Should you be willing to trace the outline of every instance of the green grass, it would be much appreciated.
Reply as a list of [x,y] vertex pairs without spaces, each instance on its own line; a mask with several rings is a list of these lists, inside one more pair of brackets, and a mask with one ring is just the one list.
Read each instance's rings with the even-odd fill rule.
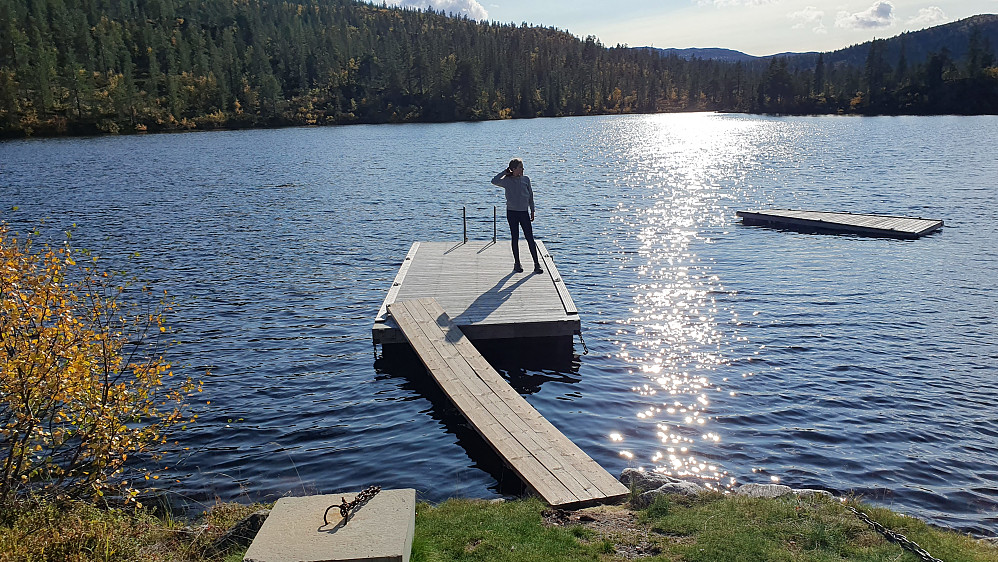
[[0,529],[0,562],[13,561],[23,562],[130,561],[199,562],[210,560],[238,561],[242,559],[242,552],[226,553],[209,553],[209,546],[236,522],[261,507],[257,505],[219,504],[208,511],[198,521],[190,522],[145,510],[108,509],[82,502],[49,502],[25,501],[13,506],[4,506]]
[[589,530],[544,526],[541,513],[545,506],[535,498],[521,501],[497,503],[472,500],[450,500],[435,507],[422,503],[417,506],[416,523],[411,562],[466,561],[506,561],[539,562],[569,560],[598,561],[607,547],[604,543],[584,544]]
[[[808,498],[791,496],[775,499],[763,499],[716,494],[707,494],[694,498],[660,498],[642,514],[640,519],[664,539],[662,560],[711,561],[723,560],[789,562],[813,561],[817,562],[846,560],[865,562],[909,561],[918,562],[920,558],[889,542],[846,509],[840,502],[819,496]],[[882,509],[852,504],[864,510],[874,520],[916,542],[934,556],[949,562],[998,562],[998,550],[959,533],[932,528],[923,522]]]
[[[838,502],[824,497],[761,499],[708,493],[696,498],[664,497],[638,513],[638,523],[649,533],[645,539],[658,549],[658,555],[641,558],[650,561],[716,562],[720,561],[799,562],[851,561],[868,562],[917,562],[921,559],[884,539]],[[615,554],[615,541],[634,544],[638,539],[617,533],[602,536],[585,526],[547,527],[542,524],[543,505],[537,499],[496,504],[481,501],[451,500],[435,507],[420,503],[417,509],[413,562],[474,561],[557,561],[620,560]],[[998,550],[959,533],[933,528],[921,521],[878,508],[861,506],[874,520],[920,544],[935,557],[950,562],[998,562]]]
[[[649,562],[804,561],[919,562],[919,558],[890,543],[844,508],[841,503],[824,497],[763,499],[707,493],[693,498],[679,496],[663,497],[633,517],[626,507],[607,506],[587,511],[602,522],[625,521],[623,525],[593,527],[571,522],[560,526],[547,526],[543,518],[544,505],[536,499],[498,503],[476,500],[450,500],[436,506],[417,504],[412,562],[479,561],[515,562],[618,561],[617,548],[642,548],[657,555],[640,558]],[[218,503],[195,522],[145,512],[100,508],[83,503],[35,503],[6,506],[0,525],[0,561],[91,561],[238,562],[246,550],[211,554],[207,547],[236,522],[262,506]],[[961,534],[932,527],[923,522],[887,510],[853,503],[876,521],[918,543],[935,557],[948,562],[998,562],[998,549]]]

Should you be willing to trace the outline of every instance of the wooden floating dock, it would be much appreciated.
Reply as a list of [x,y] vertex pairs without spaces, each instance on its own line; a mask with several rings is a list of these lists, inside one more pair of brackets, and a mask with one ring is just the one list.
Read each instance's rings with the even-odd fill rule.
[[751,211],[739,211],[735,214],[742,218],[745,225],[759,225],[796,230],[823,232],[846,233],[865,236],[914,239],[943,228],[943,220],[896,216],[784,209],[767,209]]
[[628,489],[605,470],[542,416],[501,377],[479,353],[460,328],[454,324],[439,303],[433,298],[397,299],[386,305],[391,317],[419,356],[424,365],[440,387],[474,428],[520,477],[551,506],[571,508],[621,499],[628,494]]
[[509,242],[471,241],[467,242],[417,242],[413,243],[374,322],[372,333],[375,344],[406,343],[405,338],[394,319],[388,313],[388,306],[398,300],[434,297],[467,337],[475,341],[491,339],[514,338],[570,337],[581,332],[581,325],[576,308],[550,254],[540,240],[536,243],[544,274],[533,274],[530,255],[525,241],[520,242],[520,255],[525,268],[525,273],[512,273],[513,262]]

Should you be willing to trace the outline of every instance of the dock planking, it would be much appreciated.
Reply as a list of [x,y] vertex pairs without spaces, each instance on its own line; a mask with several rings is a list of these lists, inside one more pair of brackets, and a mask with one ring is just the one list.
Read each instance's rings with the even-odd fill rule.
[[533,275],[526,241],[520,241],[520,252],[526,271],[522,273],[513,273],[509,242],[475,241],[463,242],[416,242],[412,244],[375,319],[372,334],[375,344],[406,343],[394,319],[387,313],[388,306],[397,300],[431,297],[436,299],[457,325],[461,326],[466,336],[474,340],[514,338],[569,337],[582,331],[576,307],[548,249],[538,240],[538,251],[544,273]]
[[453,323],[439,303],[432,298],[398,300],[387,305],[387,309],[435,381],[474,428],[520,477],[549,504],[556,507],[571,508],[618,500],[627,495],[628,489],[611,475],[542,416],[499,375],[481,355],[459,327]]
[[797,230],[854,234],[864,236],[915,239],[942,228],[943,224],[942,220],[898,216],[784,209],[765,209],[767,210],[739,211],[735,214],[742,218],[744,224],[769,226]]

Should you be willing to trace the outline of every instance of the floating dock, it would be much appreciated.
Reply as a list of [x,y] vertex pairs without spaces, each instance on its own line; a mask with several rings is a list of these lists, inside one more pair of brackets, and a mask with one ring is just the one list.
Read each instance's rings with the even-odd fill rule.
[[509,242],[471,241],[467,242],[414,242],[406,256],[375,320],[372,332],[374,344],[406,343],[406,339],[395,320],[388,313],[388,306],[401,299],[435,298],[452,320],[472,341],[508,338],[571,337],[582,330],[577,310],[551,256],[542,242],[537,241],[537,247],[544,274],[532,274],[530,254],[525,241],[520,242],[520,254],[525,269],[524,273],[514,273]]
[[864,236],[914,239],[943,228],[943,220],[896,216],[784,209],[765,209],[767,210],[739,211],[735,214],[742,218],[744,224],[768,226],[793,230],[812,232],[847,233]]
[[489,364],[434,298],[397,299],[386,305],[391,318],[439,386],[473,427],[519,476],[551,506],[573,508],[621,499],[628,494],[628,488],[618,481],[549,422],[512,388]]

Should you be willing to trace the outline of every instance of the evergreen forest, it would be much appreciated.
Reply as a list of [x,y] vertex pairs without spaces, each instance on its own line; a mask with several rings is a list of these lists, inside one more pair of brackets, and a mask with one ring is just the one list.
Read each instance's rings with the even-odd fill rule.
[[960,33],[948,43],[936,41],[928,52],[918,32],[849,48],[856,63],[830,54],[788,55],[735,63],[664,55],[651,49],[603,46],[596,37],[579,38],[554,27],[476,21],[439,12],[381,6],[348,0],[0,0],[0,136],[84,134],[328,124],[477,120],[579,115],[684,111],[724,111],[790,114],[998,114],[998,73],[991,38],[998,36],[998,16],[977,16],[961,22]]

